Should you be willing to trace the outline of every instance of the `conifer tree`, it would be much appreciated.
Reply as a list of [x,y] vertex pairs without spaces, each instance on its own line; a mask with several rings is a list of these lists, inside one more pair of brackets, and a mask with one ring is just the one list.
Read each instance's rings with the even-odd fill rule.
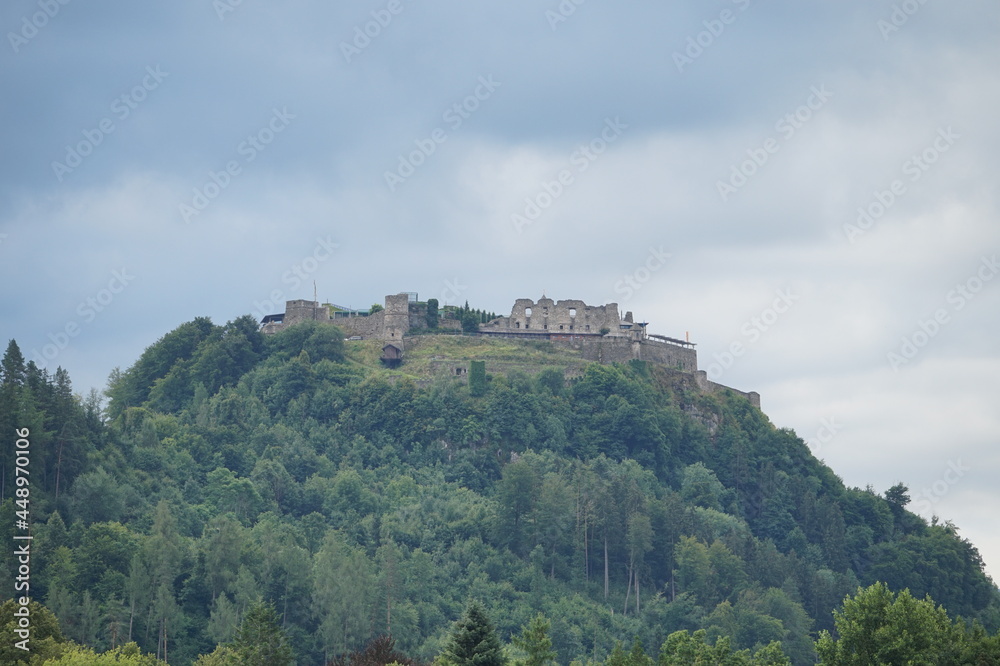
[[477,601],[471,601],[462,619],[457,622],[443,655],[449,663],[455,666],[505,666],[506,662],[498,636],[482,605]]
[[279,625],[277,613],[271,605],[263,602],[258,602],[249,608],[230,648],[239,655],[241,666],[287,666],[293,663],[292,651],[285,634]]
[[523,666],[542,666],[556,659],[556,654],[552,649],[552,641],[549,635],[550,623],[540,612],[528,625],[523,628],[520,635],[513,637],[514,645],[527,653],[527,659],[523,662]]

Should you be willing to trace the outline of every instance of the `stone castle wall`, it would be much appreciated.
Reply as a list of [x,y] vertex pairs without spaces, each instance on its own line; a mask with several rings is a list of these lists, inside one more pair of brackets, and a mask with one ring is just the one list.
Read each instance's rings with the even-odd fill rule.
[[549,339],[555,345],[580,351],[583,358],[587,360],[602,363],[624,363],[634,359],[655,362],[670,368],[686,372],[694,372],[697,368],[697,354],[695,349],[652,340],[635,340],[623,337],[605,336],[568,336],[552,335]]
[[554,334],[559,332],[588,333],[597,333],[603,328],[607,328],[611,335],[621,335],[621,321],[616,302],[600,306],[590,306],[581,300],[561,300],[556,302],[549,298],[543,297],[536,302],[530,299],[517,299],[509,317],[500,317],[484,325],[485,330],[496,331],[540,331]]
[[744,392],[713,382],[708,379],[706,371],[697,370],[693,372],[696,384],[704,393],[714,393],[727,390],[744,397],[755,407],[760,409],[760,395],[757,391]]
[[380,337],[384,326],[384,310],[374,314],[366,316],[334,317],[330,322],[343,330],[348,337],[355,336],[360,336],[364,338],[376,338]]

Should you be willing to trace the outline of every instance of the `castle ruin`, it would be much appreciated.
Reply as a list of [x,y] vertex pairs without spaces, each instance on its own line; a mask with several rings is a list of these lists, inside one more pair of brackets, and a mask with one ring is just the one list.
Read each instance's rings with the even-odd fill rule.
[[[760,395],[755,392],[745,393],[710,381],[705,371],[698,370],[695,345],[689,341],[647,333],[647,322],[635,322],[631,311],[621,315],[616,302],[593,307],[580,300],[553,300],[544,296],[537,301],[523,298],[515,301],[510,314],[479,325],[478,336],[547,341],[554,345],[577,350],[583,359],[601,363],[623,363],[632,360],[650,361],[681,372],[693,374],[697,386],[706,393],[726,389],[744,396],[756,407],[760,408]],[[272,334],[298,323],[311,320],[334,324],[342,329],[349,338],[380,340],[391,344],[401,352],[405,351],[405,337],[412,332],[426,329],[427,304],[416,301],[416,293],[386,295],[383,309],[373,312],[352,310],[305,300],[287,300],[285,312],[265,316],[261,322],[263,334]],[[461,332],[462,328],[459,320],[443,316],[438,319],[438,330]]]

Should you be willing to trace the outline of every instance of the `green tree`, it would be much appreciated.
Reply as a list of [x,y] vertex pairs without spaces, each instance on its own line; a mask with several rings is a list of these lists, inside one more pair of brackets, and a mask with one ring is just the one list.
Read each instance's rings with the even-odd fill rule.
[[538,496],[541,483],[532,459],[526,456],[503,467],[501,480],[496,484],[496,495],[499,505],[496,516],[496,533],[498,540],[517,555],[524,556],[530,550],[529,537],[530,518],[533,512]]
[[898,483],[886,490],[885,495],[886,500],[894,510],[902,510],[910,501],[909,488],[902,483]]
[[312,602],[314,614],[318,622],[318,635],[327,658],[359,647],[371,634],[370,618],[372,609],[371,598],[375,583],[371,563],[364,552],[347,545],[340,534],[331,531],[324,540],[323,545],[313,558],[313,577]]
[[629,557],[628,566],[628,582],[629,588],[626,593],[625,608],[623,612],[627,612],[629,595],[629,590],[634,586],[635,594],[636,613],[640,613],[640,594],[639,579],[644,567],[644,559],[646,554],[652,547],[652,540],[653,534],[650,520],[648,516],[637,511],[628,517],[626,531],[626,545]]
[[661,648],[657,664],[661,666],[791,666],[791,663],[783,653],[779,643],[773,642],[759,649],[753,656],[748,649],[733,651],[728,637],[720,637],[713,646],[707,642],[705,630],[698,630],[692,634],[687,631],[680,631],[670,634]]
[[505,666],[506,660],[500,642],[493,625],[487,615],[483,606],[477,601],[471,601],[467,607],[462,619],[457,622],[443,653],[443,657],[454,666]]
[[211,653],[206,655],[202,655],[194,662],[194,666],[242,666],[241,656],[235,650],[230,647],[220,645]]
[[231,602],[227,594],[222,593],[213,601],[207,628],[207,634],[218,643],[224,643],[231,640],[239,626],[239,615],[235,604]]
[[239,657],[239,663],[243,666],[288,666],[293,663],[293,654],[284,631],[280,628],[278,614],[270,604],[258,602],[248,609],[230,647]]
[[239,568],[241,554],[246,542],[245,529],[230,513],[212,518],[205,526],[199,545],[204,557],[207,581],[210,587],[213,601],[222,592],[230,591]]
[[136,643],[129,643],[102,653],[97,653],[91,648],[75,645],[67,646],[66,650],[57,658],[44,661],[45,666],[162,666],[163,662],[148,654],[143,654]]
[[439,311],[439,303],[437,299],[433,298],[427,300],[426,324],[429,329],[436,329],[438,325]]
[[470,394],[475,397],[479,397],[485,395],[487,388],[487,379],[484,361],[471,361],[469,373],[469,386]]
[[23,614],[23,607],[12,598],[0,605],[0,663],[5,665],[28,664],[34,657],[43,659],[60,655],[64,648],[64,640],[57,618],[49,609],[33,601],[26,606],[30,623],[30,633],[27,637],[27,641],[21,645],[28,650],[21,649],[18,644],[26,639],[23,633],[19,633],[19,613]]
[[468,333],[478,333],[481,317],[474,312],[470,311],[466,311],[461,318],[461,323],[463,332]]
[[685,467],[681,487],[681,495],[685,502],[707,508],[718,510],[722,509],[720,500],[725,489],[713,471],[700,462]]
[[867,588],[859,588],[855,596],[845,598],[842,609],[833,612],[837,635],[836,639],[826,630],[822,631],[816,643],[816,650],[823,666],[869,666],[873,665],[904,666],[912,664],[956,664],[962,647],[962,632],[952,623],[943,607],[936,606],[930,596],[923,600],[915,599],[907,589],[896,595],[883,583],[877,583]]
[[557,655],[552,649],[552,641],[549,635],[550,623],[540,612],[529,624],[523,627],[521,633],[513,637],[513,644],[527,654],[527,658],[522,662],[523,666],[544,666],[555,659]]
[[625,660],[625,666],[653,666],[653,660],[646,654],[638,637],[633,640],[633,645]]

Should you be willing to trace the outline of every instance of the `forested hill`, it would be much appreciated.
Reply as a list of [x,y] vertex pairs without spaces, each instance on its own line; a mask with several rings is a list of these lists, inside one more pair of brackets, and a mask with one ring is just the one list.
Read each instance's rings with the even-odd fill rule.
[[[688,376],[638,361],[625,365],[574,364],[542,345],[525,348],[525,364],[538,372],[409,375],[380,368],[367,342],[347,342],[333,326],[306,323],[265,338],[249,315],[219,327],[203,317],[182,325],[149,347],[128,370],[111,373],[105,406],[97,395],[75,397],[65,371],[50,375],[24,360],[13,341],[3,356],[0,395],[2,433],[26,426],[32,433],[33,596],[56,614],[66,636],[102,650],[131,639],[153,654],[169,649],[171,663],[184,664],[232,639],[244,611],[260,597],[273,604],[301,664],[316,664],[361,646],[376,634],[391,633],[400,652],[426,661],[435,657],[470,598],[481,601],[505,642],[541,611],[547,617],[558,664],[606,658],[616,642],[638,639],[655,651],[672,631],[706,629],[709,637],[730,636],[734,647],[751,648],[777,640],[795,664],[813,664],[815,632],[833,627],[832,610],[860,586],[880,581],[944,605],[950,615],[979,620],[993,632],[1000,624],[1000,601],[975,548],[949,524],[930,524],[906,510],[907,490],[902,484],[883,493],[846,487],[791,430],[776,428],[741,396],[697,392]],[[4,446],[3,531],[14,525],[12,448]],[[2,576],[3,598],[13,597],[13,577]],[[4,571],[16,571],[10,548],[4,548]]]

